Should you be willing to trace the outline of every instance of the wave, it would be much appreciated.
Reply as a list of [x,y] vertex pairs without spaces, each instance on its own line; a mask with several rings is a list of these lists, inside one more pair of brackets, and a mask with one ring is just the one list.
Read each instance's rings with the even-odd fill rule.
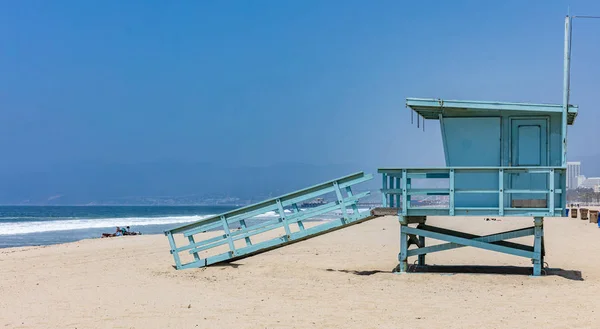
[[117,226],[132,226],[134,230],[136,226],[175,224],[192,222],[204,219],[215,215],[196,215],[194,216],[177,216],[155,217],[140,217],[118,218],[75,219],[42,221],[31,221],[0,223],[0,235],[7,235],[37,233],[85,229],[106,228],[113,228]]
[[[269,211],[269,212],[259,215],[252,217],[255,218],[263,218],[278,217],[278,213],[274,211]],[[320,216],[335,215],[341,215],[341,210],[337,209],[327,213]],[[368,208],[358,208],[359,213],[360,212],[367,211],[370,209]],[[347,212],[350,214],[354,213],[351,207],[347,207]],[[293,212],[285,208],[284,213],[287,214],[292,214]],[[310,208],[301,208],[300,211],[309,211],[312,209]]]
[[[279,216],[277,212],[273,211],[271,211],[252,217],[253,218],[266,218],[277,217]],[[285,214],[289,214],[293,213],[291,211],[286,209],[284,212]]]
[[[214,213],[209,215],[176,216],[154,217],[125,217],[103,218],[75,218],[55,220],[20,221],[0,222],[0,236],[5,235],[9,235],[64,231],[88,229],[113,228],[117,226],[130,226],[135,230],[139,226],[161,225],[190,223],[214,216]],[[271,211],[251,218],[254,219],[271,218],[278,217],[278,212]],[[336,210],[328,214],[336,217],[341,215],[341,210]],[[327,219],[328,217],[326,213],[316,218]],[[352,208],[347,208],[348,212],[352,214]],[[358,212],[369,210],[360,208]],[[286,215],[292,211],[285,210]],[[8,219],[6,217],[0,219]]]

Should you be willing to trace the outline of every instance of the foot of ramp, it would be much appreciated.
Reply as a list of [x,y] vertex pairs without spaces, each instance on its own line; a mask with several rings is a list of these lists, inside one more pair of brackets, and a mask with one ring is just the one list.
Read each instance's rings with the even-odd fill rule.
[[[367,196],[371,192],[353,193],[352,186],[372,179],[372,175],[362,172],[336,179],[265,201],[165,231],[177,269],[197,268],[223,262],[233,261],[314,237],[375,218],[380,215],[365,211],[360,212],[357,205],[360,198]],[[311,219],[318,219],[321,215],[334,213],[338,218],[305,228],[304,222]],[[331,194],[331,202],[311,203],[309,208],[303,208],[301,203]]]

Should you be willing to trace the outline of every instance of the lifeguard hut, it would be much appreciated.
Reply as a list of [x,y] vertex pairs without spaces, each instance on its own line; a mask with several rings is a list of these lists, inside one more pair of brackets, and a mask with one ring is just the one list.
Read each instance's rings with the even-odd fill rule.
[[[570,105],[564,122],[562,105],[440,100],[407,98],[406,106],[425,119],[439,120],[445,156],[446,168],[383,168],[378,170],[383,179],[383,207],[398,208],[400,227],[400,272],[408,271],[407,260],[409,256],[418,256],[419,265],[425,265],[425,254],[465,246],[469,246],[531,258],[534,265],[534,275],[540,275],[543,262],[543,217],[563,216],[566,206],[566,171],[562,164],[564,134],[562,124],[572,124],[577,114],[577,107]],[[426,225],[426,216],[530,216],[534,218],[534,226],[522,229],[485,236],[479,236]],[[412,205],[411,199],[423,196],[447,196],[446,204],[442,205]],[[530,235],[534,235],[534,245],[530,246],[503,241]],[[449,242],[445,244],[426,247],[425,241],[427,237]],[[409,250],[412,243],[419,248]],[[436,181],[428,184],[427,179]],[[415,228],[408,224],[418,224]]]
[[[382,190],[384,208],[397,208],[400,225],[399,272],[408,271],[408,257],[418,256],[418,265],[425,265],[425,254],[468,246],[529,258],[533,261],[533,276],[541,275],[544,255],[543,224],[544,217],[557,217],[566,215],[566,159],[567,125],[572,125],[577,115],[577,107],[569,104],[570,56],[571,17],[567,16],[565,22],[563,105],[407,98],[406,106],[424,119],[439,120],[445,156],[446,168],[382,168],[377,171],[382,174],[383,185]],[[533,216],[534,226],[511,231],[482,236],[426,225],[427,216]],[[446,205],[411,204],[412,199],[424,196],[447,196]],[[533,246],[506,241],[511,239],[534,235]],[[448,242],[431,246],[426,246],[426,237]],[[437,184],[426,184],[428,180],[446,180]],[[416,245],[417,249],[408,249],[412,245]]]

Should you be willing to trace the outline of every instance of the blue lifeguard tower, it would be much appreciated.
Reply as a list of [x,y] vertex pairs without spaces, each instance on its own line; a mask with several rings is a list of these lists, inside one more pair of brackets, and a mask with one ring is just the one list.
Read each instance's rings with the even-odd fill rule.
[[[383,179],[383,207],[397,209],[400,223],[400,239],[399,272],[408,271],[407,257],[418,256],[418,264],[425,265],[425,254],[440,251],[469,246],[530,258],[533,264],[533,275],[538,277],[542,273],[544,253],[543,224],[544,217],[557,217],[566,215],[566,182],[567,126],[573,124],[577,114],[577,107],[569,104],[571,33],[571,17],[567,16],[565,20],[563,105],[491,102],[461,101],[407,98],[406,103],[407,107],[425,119],[439,120],[445,156],[446,168],[383,168],[378,170]],[[454,216],[531,216],[534,220],[534,226],[512,231],[482,236],[426,225],[427,216],[433,215]],[[423,196],[447,196],[447,202],[444,206],[434,205],[412,205],[411,200]],[[511,239],[534,235],[533,247],[504,240]],[[418,180],[447,179],[445,187],[426,185]],[[448,242],[428,247],[425,243],[426,237]],[[418,248],[409,250],[413,243]]]
[[[577,115],[577,107],[569,104],[570,32],[571,18],[567,16],[565,26],[563,105],[408,98],[405,105],[424,119],[439,120],[445,156],[446,168],[382,168],[377,170],[382,176],[382,207],[363,211],[359,206],[360,199],[369,195],[369,191],[356,192],[356,186],[371,179],[371,175],[361,172],[339,178],[165,231],[177,269],[195,268],[223,262],[230,262],[307,239],[385,215],[397,215],[400,223],[399,272],[408,272],[408,257],[418,256],[418,264],[425,265],[425,254],[468,246],[529,258],[533,261],[533,276],[542,274],[544,252],[543,229],[543,217],[558,217],[566,214],[566,151],[567,125],[572,125]],[[426,225],[427,216],[533,216],[534,226],[511,231],[482,236]],[[305,228],[305,221],[334,212],[338,218]],[[534,236],[533,246],[507,241],[525,236]],[[304,210],[303,205],[315,198],[326,200]],[[448,242],[427,247],[426,237]],[[433,197],[445,202],[431,202]],[[417,248],[409,249],[414,244]]]
[[[563,216],[566,209],[566,170],[563,164],[564,141],[566,137],[563,133],[564,125],[572,125],[577,113],[577,107],[570,105],[565,114],[562,105],[464,101],[407,98],[406,106],[425,119],[439,120],[445,155],[446,167],[438,168],[383,168],[378,170],[383,179],[383,207],[397,208],[400,222],[400,272],[408,271],[407,257],[418,256],[419,265],[425,265],[425,254],[465,246],[469,246],[531,258],[534,265],[534,275],[540,275],[543,262],[543,217]],[[534,226],[518,230],[485,236],[479,236],[426,225],[426,216],[530,216],[534,218]],[[445,204],[413,205],[411,199],[424,196],[447,196]],[[503,241],[530,235],[534,235],[534,246],[529,246]],[[445,244],[427,247],[424,242],[426,237],[449,242]],[[413,244],[419,248],[409,250]],[[428,184],[429,179],[437,182]],[[408,224],[418,224],[415,228]]]

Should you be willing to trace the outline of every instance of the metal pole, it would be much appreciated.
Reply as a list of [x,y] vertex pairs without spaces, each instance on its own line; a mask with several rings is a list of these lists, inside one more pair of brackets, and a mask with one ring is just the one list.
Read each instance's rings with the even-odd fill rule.
[[564,69],[563,92],[563,102],[562,125],[563,152],[562,157],[562,167],[566,169],[567,163],[567,117],[569,104],[570,74],[570,66],[571,44],[572,16],[566,16],[565,21],[564,51]]

